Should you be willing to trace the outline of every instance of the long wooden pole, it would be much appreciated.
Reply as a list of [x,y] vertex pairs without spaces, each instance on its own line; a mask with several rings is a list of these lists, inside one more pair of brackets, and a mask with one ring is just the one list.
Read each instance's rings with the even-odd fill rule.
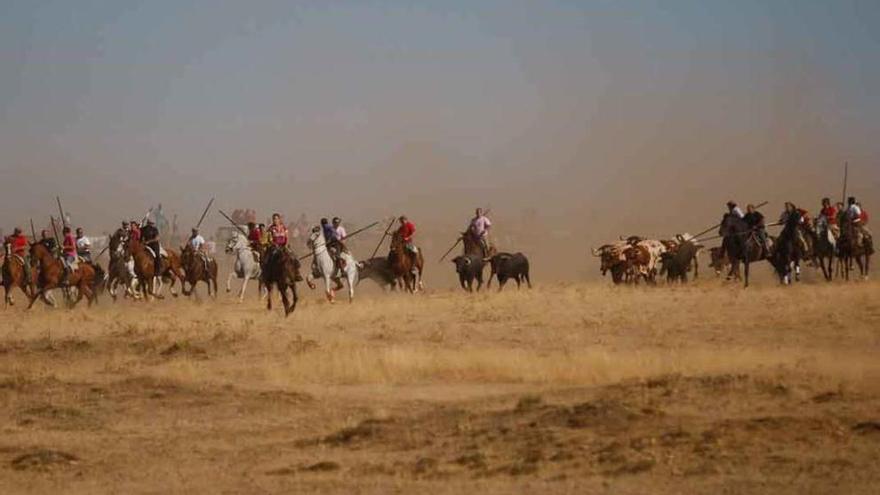
[[34,225],[33,219],[31,217],[30,222],[30,226],[32,233],[32,235],[34,242],[37,242],[37,237]]
[[[350,234],[347,234],[346,239],[348,239],[370,228],[371,228],[380,222],[376,221],[362,228],[355,231]],[[314,255],[314,251],[299,257],[298,260],[302,261],[303,260],[308,258]]]
[[247,233],[240,227],[226,214],[221,210],[218,209],[218,212],[226,219],[240,232],[247,238],[248,237],[248,233]]
[[846,201],[848,174],[848,162],[845,162],[844,178],[843,185],[843,192],[841,201],[844,205],[845,208],[846,206]]
[[196,226],[196,229],[200,228],[200,227],[206,216],[214,201],[214,198],[212,197],[205,209],[198,222]]
[[63,209],[59,196],[56,196],[56,200],[61,218],[62,226],[64,227],[68,227],[66,219]]
[[384,240],[388,235],[390,231],[396,220],[397,219],[392,219],[388,226],[384,232],[382,237],[373,252],[369,259],[375,257]]

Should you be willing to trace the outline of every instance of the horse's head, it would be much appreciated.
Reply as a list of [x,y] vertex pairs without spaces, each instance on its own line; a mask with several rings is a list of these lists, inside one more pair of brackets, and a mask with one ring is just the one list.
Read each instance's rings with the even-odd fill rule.
[[247,242],[244,236],[239,232],[233,232],[232,236],[227,242],[225,248],[225,252],[229,254],[247,247]]
[[320,227],[314,227],[311,231],[307,243],[308,247],[312,249],[316,249],[326,244],[324,237],[323,232]]

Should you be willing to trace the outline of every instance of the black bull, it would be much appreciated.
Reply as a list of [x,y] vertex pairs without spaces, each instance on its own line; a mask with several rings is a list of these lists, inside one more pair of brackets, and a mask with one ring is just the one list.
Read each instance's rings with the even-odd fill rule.
[[518,289],[524,280],[530,289],[531,287],[529,272],[529,262],[526,256],[521,253],[509,254],[511,253],[500,253],[491,257],[489,261],[491,269],[490,275],[487,284],[487,288],[490,287],[493,276],[497,277],[499,284],[499,291],[501,291],[508,280],[511,279],[516,280]]

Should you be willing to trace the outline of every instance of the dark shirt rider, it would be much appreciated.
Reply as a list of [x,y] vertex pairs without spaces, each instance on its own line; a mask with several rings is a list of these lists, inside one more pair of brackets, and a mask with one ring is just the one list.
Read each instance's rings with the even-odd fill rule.
[[154,277],[158,277],[161,276],[162,270],[161,251],[159,235],[159,232],[152,220],[149,220],[145,226],[140,230],[141,238],[145,245],[149,247],[153,252],[154,260]]
[[765,227],[765,217],[757,210],[753,204],[747,204],[747,212],[742,219],[747,223],[751,231],[755,232],[756,236],[766,251],[767,245],[767,235]]

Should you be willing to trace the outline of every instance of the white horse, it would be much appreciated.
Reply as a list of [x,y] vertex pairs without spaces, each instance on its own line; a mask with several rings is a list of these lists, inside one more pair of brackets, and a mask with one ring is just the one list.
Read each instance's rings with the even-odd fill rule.
[[[350,253],[342,252],[339,257],[345,262],[345,268],[341,270],[337,269],[333,260],[326,246],[326,241],[320,227],[312,230],[308,243],[314,258],[313,268],[309,272],[306,280],[310,288],[314,288],[313,279],[318,278],[323,278],[325,283],[325,293],[328,300],[332,303],[335,299],[335,291],[344,288],[341,279],[344,275],[348,286],[349,302],[353,302],[354,288],[358,282],[358,270],[357,261]],[[335,283],[335,287],[331,287],[331,281]]]
[[[249,279],[260,280],[261,272],[261,265],[255,260],[254,252],[250,246],[248,240],[240,232],[235,232],[232,237],[227,243],[225,251],[230,254],[235,254],[235,260],[232,269],[227,278],[226,289],[227,293],[231,291],[231,281],[234,275],[243,280],[239,293],[239,302],[243,302],[244,296]],[[258,292],[262,298],[262,283],[258,284]]]

